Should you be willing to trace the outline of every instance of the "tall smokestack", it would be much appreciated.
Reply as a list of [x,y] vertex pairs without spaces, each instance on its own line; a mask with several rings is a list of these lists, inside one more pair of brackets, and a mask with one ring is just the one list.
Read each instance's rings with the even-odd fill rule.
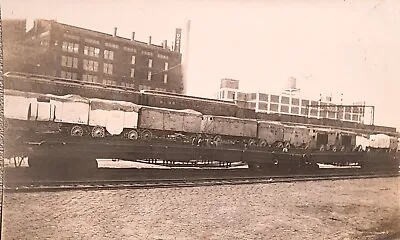
[[190,27],[191,21],[189,20],[187,20],[186,24],[183,39],[184,37],[184,49],[182,55],[182,72],[183,90],[183,94],[186,94],[187,92],[188,70],[187,72],[188,68],[189,45],[190,31]]
[[115,27],[114,30],[114,35],[112,36],[116,37],[117,35],[117,27]]
[[135,32],[132,32],[132,35],[131,40],[134,41],[135,39]]
[[148,45],[151,45],[152,37],[150,35],[149,38]]
[[167,41],[168,40],[165,40],[163,41],[164,49],[167,49],[168,48]]

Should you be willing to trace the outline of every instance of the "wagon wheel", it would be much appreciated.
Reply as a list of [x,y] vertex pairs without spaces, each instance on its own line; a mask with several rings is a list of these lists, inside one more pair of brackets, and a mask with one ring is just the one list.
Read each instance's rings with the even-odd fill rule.
[[131,140],[135,140],[138,139],[139,136],[137,131],[135,130],[132,130],[128,131],[126,135],[127,139]]
[[267,146],[267,142],[265,140],[261,140],[259,143],[259,146],[263,147]]
[[219,146],[222,142],[222,140],[221,136],[218,135],[213,138],[213,142],[215,146]]
[[104,138],[105,136],[105,130],[104,128],[99,126],[96,126],[92,128],[91,135],[94,138]]
[[256,145],[256,141],[254,139],[250,139],[248,142],[248,146],[255,146]]
[[337,147],[335,145],[332,149],[333,152],[337,152]]
[[276,145],[277,148],[283,148],[283,146],[284,146],[282,142],[277,142]]
[[80,126],[76,126],[78,125],[74,126],[71,129],[70,134],[71,136],[75,136],[82,137],[84,133],[84,131],[82,127]]
[[146,141],[150,141],[152,139],[153,135],[151,131],[147,130],[143,130],[141,133],[141,138]]

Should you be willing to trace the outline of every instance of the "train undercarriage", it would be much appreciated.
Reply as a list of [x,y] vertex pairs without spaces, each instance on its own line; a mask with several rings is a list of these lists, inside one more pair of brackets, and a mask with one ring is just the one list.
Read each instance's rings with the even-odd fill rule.
[[240,163],[247,165],[250,170],[259,171],[300,173],[318,170],[318,164],[327,164],[337,166],[358,166],[366,170],[381,169],[391,169],[398,172],[400,158],[396,154],[382,151],[358,152],[360,151],[343,152],[313,151],[305,149],[272,149],[255,146],[224,146],[206,145],[168,141],[158,141],[150,142],[145,140],[127,141],[121,138],[89,138],[57,135],[51,134],[34,134],[30,136],[7,132],[5,144],[5,157],[16,159],[27,157],[29,166],[34,171],[56,172],[62,174],[90,173],[98,168],[98,163],[95,159],[121,159],[129,161],[144,162],[162,166],[171,166],[207,168],[219,167],[229,168]]

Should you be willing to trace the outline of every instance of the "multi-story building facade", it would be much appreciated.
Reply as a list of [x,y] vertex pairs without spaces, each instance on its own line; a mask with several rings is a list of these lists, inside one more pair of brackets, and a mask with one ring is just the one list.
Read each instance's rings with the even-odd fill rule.
[[257,112],[284,114],[309,117],[314,118],[323,118],[360,123],[364,123],[366,106],[362,106],[362,104],[345,105],[332,103],[332,97],[326,97],[324,102],[322,98],[318,100],[313,100],[302,98],[292,90],[296,88],[293,85],[291,89],[286,89],[285,93],[277,94],[271,94],[258,92],[246,93],[239,91],[239,80],[229,79],[222,79],[220,89],[217,97],[222,100],[235,101],[240,106],[244,108],[253,109]]
[[[150,36],[148,42],[136,41],[134,32],[131,39],[117,36],[117,28],[114,29],[114,34],[108,34],[65,24],[50,20],[41,20],[35,20],[33,28],[26,32],[22,38],[19,34],[19,41],[4,41],[4,52],[5,56],[4,63],[5,72],[10,71],[37,74],[81,81],[82,83],[91,82],[107,85],[120,86],[138,90],[155,90],[182,93],[181,53],[178,45],[173,49],[167,45],[167,40],[160,45],[153,44]],[[6,39],[13,39],[11,35],[19,33],[26,21],[6,21],[4,25],[8,26],[3,33]],[[176,35],[180,34],[179,28]]]

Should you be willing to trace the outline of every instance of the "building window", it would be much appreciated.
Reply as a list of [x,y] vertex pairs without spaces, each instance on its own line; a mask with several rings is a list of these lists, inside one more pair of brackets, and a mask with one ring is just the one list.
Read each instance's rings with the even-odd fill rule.
[[72,39],[77,40],[79,40],[79,36],[72,35],[68,34],[64,34],[64,38]]
[[83,74],[82,76],[82,80],[84,81],[93,82],[97,82],[97,76],[92,75],[88,74]]
[[77,78],[77,73],[71,72],[61,71],[61,78],[72,79],[76,80]]
[[84,70],[98,72],[98,62],[90,60],[84,60],[83,70],[84,68]]
[[133,68],[132,67],[130,75],[132,79],[133,77],[134,79],[135,73],[135,69]]
[[62,56],[61,63],[62,66],[66,67],[77,68],[78,66],[78,58],[69,57],[65,56]]
[[168,60],[170,58],[168,56],[160,54],[158,54],[158,58],[164,59]]
[[164,70],[168,70],[168,62],[165,62],[164,65]]
[[104,58],[106,59],[113,60],[114,52],[110,50],[106,50],[108,49],[104,50]]
[[151,68],[152,68],[153,63],[152,59],[149,59],[148,63],[148,67]]
[[153,56],[153,53],[148,51],[142,51],[140,52],[144,55],[150,56]]
[[117,49],[120,47],[116,44],[110,43],[105,43],[105,46],[108,47]]
[[68,42],[63,42],[62,49],[63,51],[67,52],[78,53],[79,45],[80,44]]
[[133,83],[129,83],[121,82],[121,86],[123,86],[129,88],[134,88],[134,84]]
[[132,64],[135,64],[136,62],[136,56],[132,56],[131,61]]
[[86,46],[84,48],[84,54],[90,56],[99,57],[100,49],[98,48]]
[[124,50],[130,52],[136,52],[136,49],[128,47],[124,47]]
[[149,71],[147,77],[148,80],[150,81],[152,77],[151,71]]
[[164,74],[164,83],[166,84],[168,80],[168,75],[166,74]]
[[139,85],[139,90],[151,90],[151,87],[149,86],[143,85]]
[[108,85],[114,85],[115,86],[116,85],[116,81],[112,80],[104,79],[103,82],[103,84]]
[[95,44],[99,45],[101,43],[97,40],[91,39],[86,38],[85,41],[86,42],[93,44]]
[[105,63],[103,64],[104,68],[104,73],[111,74],[112,74],[113,70],[113,65],[108,63]]

